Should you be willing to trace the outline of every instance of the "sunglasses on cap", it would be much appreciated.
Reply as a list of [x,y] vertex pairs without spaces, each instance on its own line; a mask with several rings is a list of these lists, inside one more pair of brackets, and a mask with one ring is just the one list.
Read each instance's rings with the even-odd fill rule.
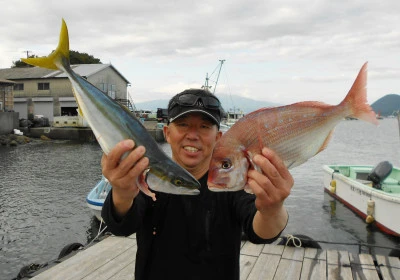
[[219,109],[220,107],[220,103],[218,99],[216,97],[212,96],[201,96],[193,94],[185,94],[178,96],[174,101],[173,108],[175,105],[188,106],[196,106],[199,102],[204,107],[210,109]]

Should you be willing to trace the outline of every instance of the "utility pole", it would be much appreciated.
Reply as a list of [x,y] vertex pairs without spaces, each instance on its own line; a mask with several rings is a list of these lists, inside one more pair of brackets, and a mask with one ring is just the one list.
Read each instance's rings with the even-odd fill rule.
[[22,52],[26,52],[26,58],[29,58],[29,53],[31,53],[31,51],[27,50]]

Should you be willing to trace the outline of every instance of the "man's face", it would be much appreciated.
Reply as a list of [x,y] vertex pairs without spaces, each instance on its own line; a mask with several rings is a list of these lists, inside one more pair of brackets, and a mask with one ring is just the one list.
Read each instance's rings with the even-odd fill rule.
[[168,143],[170,144],[172,152],[172,158],[179,164],[193,174],[197,178],[201,177],[208,169],[214,146],[217,140],[221,137],[222,133],[218,131],[217,126],[210,120],[201,113],[191,113],[184,116],[173,121],[169,126],[164,128],[164,132]]

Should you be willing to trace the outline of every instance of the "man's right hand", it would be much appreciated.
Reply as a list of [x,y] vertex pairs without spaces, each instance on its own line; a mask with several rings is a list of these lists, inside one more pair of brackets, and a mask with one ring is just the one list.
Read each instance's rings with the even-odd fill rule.
[[[120,142],[110,151],[108,155],[103,154],[101,161],[102,169],[102,174],[108,179],[111,184],[112,188],[113,201],[115,212],[121,217],[125,215],[131,207],[134,199],[138,195],[139,191],[137,184],[138,177],[148,168],[149,163],[149,159],[144,156],[145,152],[145,148],[142,146],[135,147],[135,144],[133,140],[128,139]],[[125,158],[121,160],[121,157],[127,152],[129,153]]]

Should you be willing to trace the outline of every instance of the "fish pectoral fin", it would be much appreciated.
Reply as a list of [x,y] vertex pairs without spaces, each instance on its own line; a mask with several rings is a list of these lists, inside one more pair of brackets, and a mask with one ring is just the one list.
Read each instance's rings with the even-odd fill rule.
[[250,186],[246,183],[245,187],[244,185],[244,190],[245,192],[250,194],[254,194],[254,193]]
[[292,163],[287,164],[287,169],[289,169],[297,162],[295,161],[290,162]]
[[262,173],[261,168],[259,166],[255,164],[253,160],[254,154],[248,151],[245,151],[246,158],[247,158],[250,164],[250,165],[252,168],[260,173]]
[[83,113],[80,107],[79,108],[79,103],[78,105],[78,115],[82,117],[84,117]]
[[333,135],[334,129],[332,129],[329,133],[325,139],[323,143],[319,149],[316,154],[317,154],[325,149],[328,145]]
[[139,189],[146,195],[151,197],[153,201],[156,201],[156,197],[155,193],[151,192],[147,183],[146,182],[146,175],[149,170],[150,169],[146,169],[139,177],[138,176],[136,182]]

